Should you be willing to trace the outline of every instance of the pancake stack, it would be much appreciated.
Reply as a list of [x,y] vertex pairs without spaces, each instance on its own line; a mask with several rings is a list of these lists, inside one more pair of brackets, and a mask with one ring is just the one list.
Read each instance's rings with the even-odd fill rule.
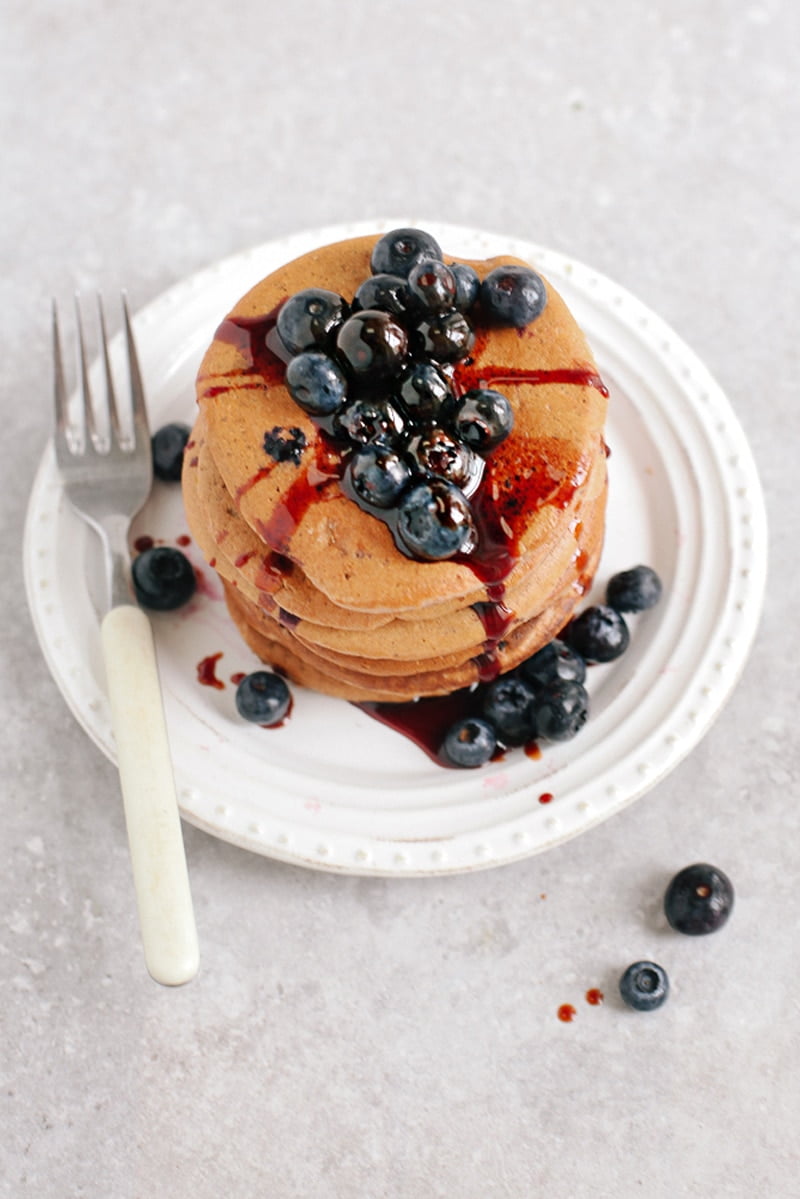
[[[489,452],[480,453],[479,482],[467,491],[470,528],[456,550],[445,557],[422,559],[398,534],[396,510],[370,507],[350,484],[354,446],[333,418],[320,419],[298,403],[286,385],[288,350],[279,333],[281,308],[289,298],[314,287],[344,298],[346,315],[357,310],[356,292],[375,270],[377,235],[328,245],[281,267],[250,290],[223,321],[203,359],[197,379],[198,415],[184,459],[183,492],[190,529],[208,562],[222,580],[230,614],[251,650],[298,684],[353,701],[398,702],[455,691],[511,669],[559,634],[590,585],[602,548],[607,486],[604,428],[607,396],[585,338],[556,291],[539,276],[544,307],[522,326],[499,323],[477,300],[466,314],[474,332],[467,350],[439,365],[455,398],[489,388],[506,396],[513,418],[512,430]],[[432,354],[418,338],[419,313],[412,310],[397,317],[423,356]],[[481,280],[518,259],[467,263]],[[406,439],[396,451],[403,459],[417,420],[406,412]],[[423,476],[414,463],[412,481],[431,481],[431,463]],[[439,419],[454,423],[452,402]],[[355,395],[364,383],[347,380]]]

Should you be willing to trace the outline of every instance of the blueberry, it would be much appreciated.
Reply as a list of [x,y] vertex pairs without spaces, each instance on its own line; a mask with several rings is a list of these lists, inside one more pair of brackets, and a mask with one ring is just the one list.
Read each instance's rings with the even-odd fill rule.
[[337,363],[328,355],[319,351],[305,351],[292,358],[286,368],[286,386],[296,403],[312,416],[328,416],[339,408],[346,397],[347,387],[344,375]]
[[483,716],[494,726],[499,741],[508,746],[517,746],[533,740],[536,734],[534,719],[535,692],[519,675],[509,674],[494,680],[486,689],[483,704]]
[[586,664],[583,658],[560,639],[554,639],[521,665],[519,670],[525,679],[536,688],[557,681],[571,681],[583,684],[586,676]]
[[578,733],[587,721],[589,713],[589,696],[580,682],[556,679],[545,684],[535,692],[534,717],[536,735],[550,741],[562,741],[570,739]]
[[480,280],[475,270],[466,264],[458,263],[453,263],[450,268],[456,280],[456,291],[454,306],[462,312],[468,312],[477,301],[480,289]]
[[414,362],[405,370],[398,383],[397,393],[406,410],[413,419],[423,422],[434,422],[443,408],[452,402],[453,394],[449,383],[444,374],[432,363]]
[[297,293],[283,303],[278,313],[276,324],[277,333],[288,352],[293,355],[311,349],[325,348],[330,342],[334,333],[343,322],[347,311],[346,303],[340,295],[328,290],[317,288],[310,288]]
[[509,264],[495,268],[482,282],[480,292],[481,305],[487,317],[503,325],[521,328],[530,323],[540,315],[546,304],[546,290],[542,278],[528,266]]
[[437,478],[413,485],[400,499],[397,511],[397,535],[402,545],[412,557],[430,561],[447,559],[459,552],[469,550],[474,543],[475,531],[470,506],[462,492],[452,484]]
[[240,716],[247,721],[267,726],[278,724],[285,718],[291,705],[291,693],[285,680],[278,675],[268,671],[259,670],[248,675],[238,684],[235,697],[236,708]]
[[379,309],[400,316],[407,312],[411,303],[407,280],[401,276],[383,273],[372,276],[359,285],[355,298],[358,309]]
[[514,424],[514,415],[509,400],[501,393],[487,388],[470,390],[458,402],[454,418],[455,427],[461,439],[479,453],[487,453],[501,443],[510,433]]
[[375,380],[382,379],[397,373],[402,368],[408,347],[408,338],[405,330],[391,314],[377,309],[368,309],[354,314],[345,321],[338,332],[336,344],[338,353],[351,373],[359,379]]
[[176,609],[186,603],[196,591],[196,578],[193,567],[185,555],[175,547],[157,546],[143,551],[135,557],[132,563],[132,580],[137,601],[145,608],[163,611]]
[[413,267],[408,276],[408,285],[410,294],[416,306],[428,313],[438,313],[448,311],[454,307],[457,293],[456,279],[451,269],[438,259],[424,259]]
[[413,350],[420,356],[442,362],[453,362],[467,356],[474,345],[475,337],[473,328],[463,313],[455,310],[450,312],[440,313],[420,322],[412,336]]
[[669,980],[665,970],[659,965],[650,961],[637,961],[629,966],[621,977],[619,985],[620,994],[624,1002],[633,1009],[640,1011],[651,1011],[661,1006],[666,1000],[669,994]]
[[446,479],[470,495],[476,490],[483,474],[484,462],[465,444],[456,440],[441,428],[434,427],[426,429],[409,440],[406,451],[422,472],[431,474]]
[[638,612],[651,608],[659,602],[662,592],[662,583],[656,572],[650,567],[640,565],[628,570],[615,574],[609,581],[606,594],[606,603],[619,612]]
[[725,924],[731,913],[734,903],[734,891],[730,880],[724,872],[706,863],[698,863],[682,869],[671,881],[665,894],[664,908],[667,919],[673,930],[692,936],[703,935],[717,930]]
[[356,449],[349,460],[345,476],[356,496],[369,505],[381,508],[392,508],[412,477],[410,469],[399,455],[387,447],[369,443]]
[[597,605],[588,608],[572,621],[562,633],[563,639],[588,662],[609,662],[619,657],[626,649],[629,643],[629,631],[623,617],[612,608],[606,605]]
[[301,429],[297,427],[288,428],[275,426],[265,433],[263,441],[264,451],[277,462],[290,462],[299,465],[307,443],[305,435]]
[[479,717],[467,717],[456,723],[446,733],[441,749],[442,756],[453,766],[468,768],[478,767],[489,761],[495,751],[497,743],[495,733],[491,725]]
[[373,399],[363,398],[350,401],[344,408],[336,419],[334,428],[337,435],[347,437],[360,444],[375,443],[390,445],[397,443],[403,435],[405,422],[402,415],[389,398],[380,397]]
[[371,269],[373,274],[389,273],[407,277],[416,264],[425,259],[442,259],[441,249],[435,239],[424,231],[412,228],[400,228],[387,233],[374,246],[371,257]]
[[181,477],[184,451],[191,432],[188,426],[178,423],[169,423],[158,429],[151,439],[153,470],[156,477],[165,481],[179,481]]

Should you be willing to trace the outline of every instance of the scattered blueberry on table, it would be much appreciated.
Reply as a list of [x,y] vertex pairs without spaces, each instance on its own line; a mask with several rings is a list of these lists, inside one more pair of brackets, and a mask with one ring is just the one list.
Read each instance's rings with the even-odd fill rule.
[[651,1011],[661,1007],[668,997],[670,988],[668,976],[664,968],[654,962],[644,960],[632,963],[620,977],[619,988],[621,997],[628,1006],[638,1011]]
[[718,930],[727,922],[734,905],[734,891],[731,881],[723,871],[706,863],[696,863],[681,870],[670,882],[664,897],[664,911],[670,926],[677,931],[690,936],[704,935]]

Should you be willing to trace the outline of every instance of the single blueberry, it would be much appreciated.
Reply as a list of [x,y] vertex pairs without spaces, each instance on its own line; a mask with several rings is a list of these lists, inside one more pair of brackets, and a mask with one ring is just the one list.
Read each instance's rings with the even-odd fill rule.
[[454,362],[467,356],[475,344],[475,333],[470,323],[463,313],[454,310],[434,315],[420,322],[411,335],[411,342],[414,353],[420,357],[442,362]]
[[184,451],[191,432],[188,426],[178,423],[169,423],[158,429],[151,439],[153,470],[156,477],[165,481],[179,481],[181,477]]
[[669,994],[669,981],[665,969],[652,961],[637,961],[629,966],[621,977],[619,985],[621,997],[626,1004],[637,1011],[651,1011],[661,1006],[666,1000]]
[[439,259],[424,259],[413,267],[408,276],[408,286],[411,297],[418,309],[427,313],[438,313],[448,311],[455,306],[457,287],[456,279],[451,269]]
[[587,662],[603,663],[611,661],[619,657],[626,649],[629,643],[629,631],[623,617],[614,609],[606,605],[596,605],[586,609],[569,624],[560,636]]
[[307,350],[325,348],[330,342],[335,332],[344,321],[347,311],[346,303],[340,295],[326,289],[310,288],[296,293],[283,303],[277,315],[276,328],[281,341],[290,354],[295,355]]
[[403,436],[405,425],[403,415],[388,397],[352,399],[343,409],[336,419],[334,425],[334,432],[339,436],[345,436],[355,442],[363,444],[376,443],[391,445],[398,443]]
[[298,427],[287,428],[279,426],[275,426],[265,433],[263,441],[264,451],[277,462],[291,462],[298,466],[307,443],[304,432]]
[[468,312],[477,301],[480,289],[480,280],[475,270],[467,264],[459,263],[453,263],[450,267],[456,281],[456,291],[454,306],[462,312]]
[[459,437],[476,451],[484,454],[489,452],[502,442],[512,431],[514,423],[514,415],[508,398],[499,392],[487,388],[469,390],[457,403],[454,418],[454,424]]
[[471,548],[475,537],[475,529],[469,503],[458,488],[442,479],[434,478],[412,486],[400,499],[397,511],[397,534],[402,546],[414,558],[430,561],[446,559]]
[[413,419],[425,423],[436,421],[441,410],[452,402],[453,396],[450,384],[444,374],[432,363],[414,362],[404,372],[398,382],[396,392],[406,410]]
[[525,679],[535,687],[539,687],[557,680],[583,683],[586,676],[586,664],[583,658],[569,646],[559,639],[554,639],[520,665],[519,670]]
[[373,507],[384,508],[394,507],[411,478],[410,468],[399,455],[386,446],[374,444],[367,444],[357,448],[350,457],[345,474],[345,480],[359,499]]
[[417,465],[420,471],[446,479],[461,489],[468,497],[476,491],[483,475],[484,467],[482,459],[471,450],[469,446],[455,439],[443,429],[430,426],[410,439],[407,446],[408,455]]
[[544,283],[540,276],[530,268],[519,264],[509,264],[495,268],[483,281],[480,290],[481,305],[487,317],[501,324],[521,328],[530,323],[540,315],[546,304],[546,291]]
[[656,572],[648,566],[640,565],[629,570],[617,573],[608,581],[606,599],[607,604],[619,612],[637,612],[646,610],[654,606],[659,602],[662,592],[662,583]]
[[508,746],[517,746],[533,740],[536,734],[534,717],[535,691],[517,674],[508,674],[494,680],[486,689],[483,704],[483,716],[494,726],[499,741]]
[[442,743],[441,754],[448,763],[456,767],[473,768],[481,766],[490,760],[496,749],[497,743],[496,736],[491,724],[479,717],[470,716],[463,719],[454,724],[447,732]]
[[536,690],[533,713],[536,735],[550,741],[562,741],[570,739],[576,735],[586,723],[589,713],[589,697],[582,684],[572,680],[555,679]]
[[704,935],[716,931],[724,925],[730,916],[734,903],[734,891],[731,881],[723,871],[706,863],[696,863],[680,871],[671,881],[665,893],[664,904],[665,914],[670,925],[675,930],[690,936]]
[[355,313],[345,321],[339,330],[336,343],[338,353],[347,368],[357,379],[370,381],[384,379],[399,372],[404,363],[408,348],[408,337],[406,331],[391,314],[377,309],[369,309]]
[[400,228],[387,233],[374,246],[371,257],[371,269],[373,274],[389,273],[407,277],[415,265],[424,259],[442,259],[442,252],[436,240],[429,234],[421,230],[412,228]]
[[287,388],[297,404],[312,416],[323,417],[334,413],[346,399],[347,384],[343,373],[337,363],[326,353],[311,350],[303,352],[292,358],[287,366],[285,377]]
[[285,680],[277,674],[267,671],[260,670],[249,674],[238,684],[235,696],[236,707],[240,716],[247,721],[267,726],[272,726],[281,722],[287,714],[291,705],[291,693]]
[[397,316],[402,316],[408,311],[411,301],[407,280],[401,276],[382,273],[371,276],[360,285],[355,296],[357,309],[377,309],[389,312]]
[[133,559],[131,570],[135,595],[139,604],[150,609],[164,611],[176,609],[186,603],[196,591],[196,578],[193,567],[186,556],[179,549],[166,546],[155,546],[143,551]]

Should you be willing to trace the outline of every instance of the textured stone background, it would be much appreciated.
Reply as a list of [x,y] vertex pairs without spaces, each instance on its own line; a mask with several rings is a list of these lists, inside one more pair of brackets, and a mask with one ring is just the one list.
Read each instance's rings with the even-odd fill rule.
[[[789,0],[657,0],[637,8],[620,0],[428,4],[418,0],[216,4],[144,0],[123,10],[92,0],[41,3],[0,2],[3,172],[0,230],[4,458],[0,553],[3,782],[0,940],[2,1120],[0,1195],[50,1197],[243,1196],[386,1199],[798,1194],[798,817],[797,660],[792,591],[800,529],[792,479],[797,477],[798,38],[800,10]],[[759,463],[771,519],[773,573],[757,646],[734,697],[697,751],[649,795],[606,824],[539,858],[473,876],[413,881],[332,877],[274,863],[185,829],[203,953],[202,975],[178,993],[159,989],[142,970],[115,770],[91,747],[54,688],[33,637],[23,594],[20,548],[27,494],[49,430],[49,300],[78,288],[127,289],[137,308],[187,273],[256,242],[306,227],[407,211],[519,235],[592,263],[658,311],[699,353],[730,397]],[[674,870],[698,858],[723,865],[738,886],[738,910],[724,934],[697,943],[665,932],[657,898]],[[656,956],[671,970],[676,992],[654,1017],[631,1015],[612,997],[620,969],[637,956]],[[581,997],[593,985],[606,991],[606,1004],[590,1008]],[[572,1025],[555,1018],[565,1000],[579,1009]]]

